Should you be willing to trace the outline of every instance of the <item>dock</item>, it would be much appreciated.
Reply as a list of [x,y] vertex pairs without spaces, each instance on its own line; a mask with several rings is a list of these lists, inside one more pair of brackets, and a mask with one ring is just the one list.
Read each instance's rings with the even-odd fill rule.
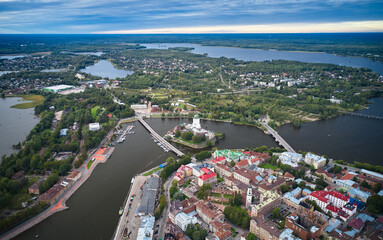
[[377,116],[365,114],[358,113],[352,112],[347,112],[346,114],[353,116],[368,118],[370,119],[383,120],[383,117],[381,116]]
[[[116,240],[127,239],[136,239],[141,222],[141,218],[136,216],[136,211],[139,206],[141,201],[142,191],[140,187],[145,183],[149,176],[137,176],[132,179],[132,183],[128,194],[124,202],[123,207],[123,212],[119,220],[116,230],[112,239]],[[133,194],[134,194],[133,200],[131,201]],[[117,209],[115,214],[118,214]]]
[[134,126],[133,125],[129,125],[122,133],[118,132],[117,134],[121,134],[117,141],[115,142],[120,143],[121,143],[125,141],[126,137],[126,135],[135,133],[132,130]]

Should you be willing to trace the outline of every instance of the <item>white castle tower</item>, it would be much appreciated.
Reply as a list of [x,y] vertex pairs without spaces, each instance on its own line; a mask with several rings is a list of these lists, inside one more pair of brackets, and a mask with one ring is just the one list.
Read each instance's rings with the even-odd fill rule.
[[247,190],[246,201],[246,208],[250,208],[249,207],[252,203],[252,187],[250,184]]
[[196,114],[193,119],[192,128],[196,128],[199,129],[201,128],[200,119],[198,115]]

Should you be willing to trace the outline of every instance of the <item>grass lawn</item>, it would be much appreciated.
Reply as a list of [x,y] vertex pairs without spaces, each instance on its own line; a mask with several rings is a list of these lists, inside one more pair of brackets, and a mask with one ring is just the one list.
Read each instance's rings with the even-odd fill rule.
[[161,168],[162,167],[158,167],[156,168],[155,168],[143,174],[143,176],[148,176],[155,172],[160,170]]
[[93,163],[93,161],[91,159],[87,164],[87,169],[89,169]]
[[33,108],[42,103],[45,99],[43,96],[39,95],[30,94],[28,95],[22,95],[18,97],[22,97],[23,100],[29,101],[31,102],[22,103],[11,106],[11,108],[23,109],[32,108]]
[[230,198],[234,197],[232,195],[224,194],[224,198],[232,199]]
[[264,164],[260,167],[268,169],[276,170],[278,167],[267,163],[265,164]]
[[91,113],[94,119],[95,118],[97,117],[97,111],[100,107],[101,106],[96,106],[97,107],[94,107],[91,109]]
[[220,197],[221,199],[222,195],[218,193],[211,193],[211,196],[218,197]]

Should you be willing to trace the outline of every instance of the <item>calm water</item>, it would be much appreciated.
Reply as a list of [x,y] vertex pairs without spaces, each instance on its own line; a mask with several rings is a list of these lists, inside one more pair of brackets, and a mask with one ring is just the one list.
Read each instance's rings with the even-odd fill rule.
[[13,59],[26,57],[26,55],[2,55],[1,57],[0,55],[0,60],[3,59],[11,60]]
[[41,72],[61,72],[67,70],[66,68],[62,68],[60,69],[51,69],[41,70]]
[[113,66],[113,64],[108,61],[104,60],[100,60],[95,64],[91,66],[89,66],[79,71],[83,72],[104,78],[114,79],[119,78],[123,78],[127,76],[129,74],[130,76],[134,72],[125,70],[117,69]]
[[83,55],[89,55],[100,56],[104,54],[103,52],[78,52],[80,53],[76,53],[74,54]]
[[[302,128],[296,128],[290,125],[286,125],[279,128],[278,131],[285,140],[296,150],[312,151],[318,153],[327,154],[330,158],[337,159],[341,159],[350,162],[358,161],[359,162],[365,162],[377,165],[383,165],[383,157],[381,150],[383,139],[383,120],[370,119],[347,115],[327,120],[302,124]],[[371,99],[372,103],[369,108],[358,112],[376,116],[383,116],[383,98]]]
[[[54,215],[15,238],[18,239],[32,239],[37,234],[43,239],[111,239],[119,219],[118,210],[123,203],[130,186],[131,178],[138,173],[156,166],[165,161],[167,157],[176,155],[170,153],[166,153],[152,141],[148,132],[144,129],[140,123],[134,122],[134,130],[136,134],[128,135],[126,140],[123,144],[118,144],[116,149],[110,159],[104,164],[98,165],[92,175],[82,187],[71,197],[67,203],[69,210],[63,211]],[[220,141],[217,146],[221,148],[225,147],[238,148],[244,146],[258,146],[262,145],[277,146],[271,137],[263,134],[263,132],[255,128],[232,125],[227,123],[202,122],[202,126],[206,126],[210,129],[226,133],[226,140]],[[152,127],[162,135],[179,123],[192,120],[183,119],[166,120],[158,119],[149,119],[148,122]]]
[[383,75],[383,62],[375,62],[366,58],[356,57],[345,57],[324,53],[302,52],[276,51],[272,51],[252,49],[225,47],[202,46],[197,44],[189,44],[185,43],[181,44],[173,44],[167,43],[165,44],[140,44],[150,49],[167,49],[170,47],[191,47],[195,49],[190,52],[198,54],[202,54],[207,53],[209,57],[219,58],[223,56],[229,58],[234,58],[239,60],[250,61],[282,60],[289,60],[314,63],[327,63],[351,67],[362,68],[360,67],[368,68],[382,75]]
[[[0,99],[0,135],[2,139],[0,142],[0,156],[4,155],[4,154],[8,155],[16,151],[11,148],[13,144],[24,141],[26,136],[28,135],[30,131],[40,120],[34,116],[34,108],[27,109],[23,109],[9,108],[16,104],[23,103],[22,98],[11,97],[11,98]],[[5,141],[4,136],[7,136]]]

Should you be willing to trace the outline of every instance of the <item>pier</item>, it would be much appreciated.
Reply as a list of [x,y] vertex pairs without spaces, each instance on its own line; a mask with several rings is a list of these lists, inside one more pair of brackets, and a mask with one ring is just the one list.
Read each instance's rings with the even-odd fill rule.
[[[127,134],[131,134],[135,133],[130,130],[132,130],[134,126],[130,125],[126,128],[126,129],[121,135],[117,141],[117,143],[122,143],[125,139]],[[119,134],[118,132],[117,134]]]
[[168,142],[156,132],[151,128],[149,124],[148,124],[143,120],[141,116],[137,115],[137,118],[142,125],[151,133],[152,137],[158,141],[161,144],[170,150],[174,152],[177,156],[181,156],[186,155]]
[[281,137],[274,129],[273,129],[266,123],[261,122],[262,126],[264,126],[268,131],[275,139],[276,142],[280,145],[284,147],[287,151],[295,153],[297,152]]
[[379,116],[370,115],[366,114],[357,113],[353,112],[347,112],[346,114],[353,116],[368,118],[370,119],[383,120],[383,117]]

